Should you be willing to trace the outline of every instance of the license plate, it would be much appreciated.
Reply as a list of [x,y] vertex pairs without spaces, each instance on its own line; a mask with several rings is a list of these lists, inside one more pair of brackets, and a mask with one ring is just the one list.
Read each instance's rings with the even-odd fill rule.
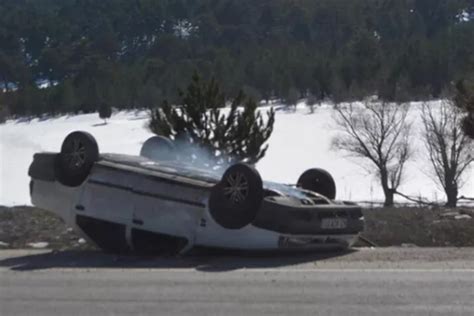
[[321,224],[321,228],[324,229],[343,229],[347,227],[347,219],[343,218],[323,218]]

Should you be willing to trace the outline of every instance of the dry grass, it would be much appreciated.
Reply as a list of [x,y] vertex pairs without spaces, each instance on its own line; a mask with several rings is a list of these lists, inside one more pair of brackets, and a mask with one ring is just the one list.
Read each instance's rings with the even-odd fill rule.
[[28,248],[28,243],[37,242],[48,242],[48,248],[60,250],[69,249],[83,249],[92,247],[77,242],[80,238],[77,234],[67,227],[63,221],[58,217],[49,212],[32,207],[22,206],[10,208],[0,206],[0,241],[9,244],[8,248]]
[[[450,209],[444,208],[412,207],[408,208],[386,208],[366,209],[363,211],[366,222],[365,230],[362,235],[379,246],[395,246],[405,244],[412,244],[418,246],[428,247],[449,246],[474,246],[474,214],[474,209],[464,208]],[[451,216],[442,216],[448,212],[458,212],[462,214],[469,214],[473,218],[456,220]]]

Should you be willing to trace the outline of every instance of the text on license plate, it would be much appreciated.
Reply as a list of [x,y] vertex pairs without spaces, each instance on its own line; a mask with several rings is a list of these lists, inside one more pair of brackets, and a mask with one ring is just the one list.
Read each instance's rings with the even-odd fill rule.
[[324,229],[342,229],[347,227],[347,219],[345,218],[323,218],[321,222],[321,228]]

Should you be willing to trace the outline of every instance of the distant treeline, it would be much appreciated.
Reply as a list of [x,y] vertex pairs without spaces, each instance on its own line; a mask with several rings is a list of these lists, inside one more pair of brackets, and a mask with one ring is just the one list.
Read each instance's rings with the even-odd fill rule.
[[[327,98],[339,101],[377,94],[387,100],[420,99],[437,98],[456,80],[474,75],[474,2],[470,0],[178,0],[14,0],[0,0],[0,110],[15,115],[36,115],[47,113],[96,111],[103,103],[119,108],[156,107],[166,98],[172,103],[177,97],[177,89],[186,86],[195,70],[204,77],[215,77],[228,95],[235,95],[240,88],[257,99],[269,100],[274,98],[289,100],[299,97],[309,97],[315,102]],[[39,83],[50,87],[39,90]]]

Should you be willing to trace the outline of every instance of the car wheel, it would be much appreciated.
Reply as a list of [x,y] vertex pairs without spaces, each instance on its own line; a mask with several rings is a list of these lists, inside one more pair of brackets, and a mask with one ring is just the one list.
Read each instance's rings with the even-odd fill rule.
[[145,157],[152,160],[157,161],[176,160],[176,156],[175,147],[171,140],[165,137],[161,136],[153,136],[146,141],[143,145],[140,152],[140,156]]
[[211,215],[216,222],[223,227],[229,229],[239,229],[251,223],[255,218],[263,198],[263,185],[262,180],[257,170],[247,164],[239,163],[228,168],[224,174],[221,180],[212,190],[209,201],[209,208]]
[[73,187],[78,186],[87,178],[93,165],[99,158],[99,152],[98,145],[94,137],[89,133],[81,131],[76,131],[69,134],[62,143],[61,152],[57,155],[55,172],[57,180],[64,185]]
[[330,173],[323,169],[314,168],[305,171],[298,179],[297,186],[307,190],[315,192],[325,196],[330,199],[335,199],[336,195],[336,187],[335,182],[333,178]]

